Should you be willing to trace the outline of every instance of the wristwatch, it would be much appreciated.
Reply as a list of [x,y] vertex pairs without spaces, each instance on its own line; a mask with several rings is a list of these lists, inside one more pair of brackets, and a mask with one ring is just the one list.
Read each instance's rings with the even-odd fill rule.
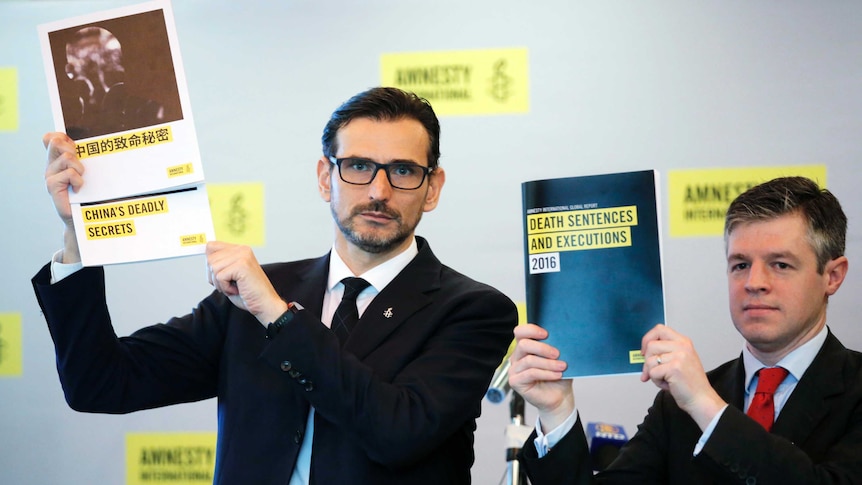
[[273,339],[280,332],[282,328],[291,321],[296,313],[297,313],[304,308],[296,302],[288,302],[287,310],[279,317],[274,321],[268,324],[266,328],[266,339]]

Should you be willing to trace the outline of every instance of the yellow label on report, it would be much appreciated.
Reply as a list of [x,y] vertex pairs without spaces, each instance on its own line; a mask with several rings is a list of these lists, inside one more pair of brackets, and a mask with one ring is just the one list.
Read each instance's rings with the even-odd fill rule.
[[198,233],[200,234],[183,235],[180,239],[180,243],[183,247],[199,245],[206,244],[206,237],[204,233]]
[[84,143],[76,144],[76,148],[79,158],[84,159],[90,157],[123,152],[139,149],[161,144],[168,143],[173,141],[172,133],[170,125],[157,128],[119,135],[112,135],[107,137],[92,139]]
[[169,166],[167,170],[169,178],[186,175],[192,174],[194,171],[194,167],[192,163],[186,163],[176,166],[170,167]]
[[127,220],[117,222],[85,225],[86,236],[88,240],[99,240],[122,237],[129,237],[137,235],[134,220]]
[[131,218],[149,215],[164,214],[169,212],[167,201],[167,197],[155,197],[157,198],[139,199],[134,199],[128,200],[118,203],[99,205],[90,205],[82,207],[82,216],[85,223],[105,221]]
[[527,216],[527,241],[529,254],[622,247],[632,246],[631,227],[638,225],[637,206],[621,206],[601,209],[591,209],[531,214]]

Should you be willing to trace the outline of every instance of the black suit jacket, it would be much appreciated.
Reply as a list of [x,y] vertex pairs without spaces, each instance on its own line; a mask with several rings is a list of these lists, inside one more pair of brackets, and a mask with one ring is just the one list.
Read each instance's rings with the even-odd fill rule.
[[845,348],[830,332],[823,346],[784,406],[770,434],[742,412],[744,396],[744,370],[741,358],[729,362],[708,373],[709,380],[719,395],[729,403],[708,441],[697,457],[693,457],[693,450],[702,433],[694,421],[678,407],[669,393],[661,390],[637,432],[606,471],[592,476],[587,444],[580,421],[548,455],[539,460],[533,442],[535,431],[525,444],[520,457],[534,485],[603,483],[624,484],[816,484],[862,484],[862,354]]
[[144,328],[125,338],[115,337],[105,301],[103,269],[88,267],[51,286],[47,265],[32,281],[56,347],[58,372],[69,405],[79,411],[121,413],[218,396],[218,442],[215,484],[286,484],[295,465],[311,405],[316,408],[310,481],[317,484],[470,483],[475,419],[480,413],[481,399],[512,338],[517,316],[514,304],[498,291],[468,278],[439,263],[424,240],[418,237],[419,255],[371,302],[342,350],[335,335],[319,321],[330,257],[264,266],[279,295],[306,307],[272,340],[266,340],[264,327],[250,314],[233,306],[224,296],[214,291],[188,315]]

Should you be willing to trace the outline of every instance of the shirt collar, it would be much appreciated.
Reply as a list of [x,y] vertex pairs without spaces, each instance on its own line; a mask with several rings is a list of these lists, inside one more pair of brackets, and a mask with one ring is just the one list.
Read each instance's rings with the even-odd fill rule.
[[330,255],[330,262],[327,288],[330,292],[346,277],[358,276],[369,282],[371,286],[378,292],[382,291],[415,257],[418,253],[418,247],[415,237],[411,239],[411,243],[404,251],[360,275],[354,275],[340,256],[333,245]]
[[[790,375],[798,382],[812,362],[823,345],[828,334],[827,327],[824,325],[820,332],[807,342],[791,352],[779,361],[776,365],[784,368],[788,370]],[[742,354],[745,372],[745,389],[748,390],[754,376],[760,369],[767,366],[759,361],[750,351],[747,345],[743,345],[743,349]]]

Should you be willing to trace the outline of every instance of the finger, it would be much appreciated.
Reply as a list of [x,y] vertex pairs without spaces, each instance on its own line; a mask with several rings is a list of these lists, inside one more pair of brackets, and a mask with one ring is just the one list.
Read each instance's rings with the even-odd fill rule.
[[520,339],[517,343],[512,355],[512,359],[515,360],[521,359],[530,355],[535,355],[543,358],[552,359],[557,359],[561,353],[557,348],[543,342],[531,339]]
[[513,372],[510,368],[509,379],[509,383],[512,388],[516,389],[524,389],[532,386],[537,383],[546,382],[555,382],[561,380],[564,372],[532,367],[521,371]]
[[77,160],[79,159],[74,141],[63,133],[48,133],[43,140],[46,144],[47,154],[47,160],[49,165],[61,158],[67,158]]
[[66,191],[70,188],[75,191],[79,190],[83,183],[83,179],[81,175],[78,171],[72,169],[68,169],[63,171],[46,176],[46,187],[49,193],[53,195],[62,192]]
[[206,247],[205,252],[208,255],[212,254],[224,249],[228,244],[218,240],[214,240],[206,243]]
[[50,151],[51,147],[59,147],[66,146],[70,145],[74,147],[74,141],[67,134],[60,132],[47,132],[43,137],[43,143],[44,147]]
[[210,282],[218,291],[231,296],[236,294],[236,286],[234,282],[234,276],[235,270],[231,261],[224,258],[220,258],[217,252],[207,256],[210,278]]
[[238,259],[236,252],[236,246],[218,241],[211,241],[206,244],[205,254],[208,264],[214,273],[218,274]]
[[510,366],[511,372],[521,372],[533,369],[545,370],[555,372],[563,372],[567,367],[567,363],[555,357],[547,357],[534,353],[530,353],[518,358],[513,355]]
[[655,384],[660,387],[666,384],[666,378],[671,371],[671,365],[669,365],[671,354],[669,353],[652,355],[645,360],[640,380],[643,382],[650,380]]
[[663,339],[667,337],[666,332],[667,327],[662,324],[657,324],[644,334],[642,338],[641,349],[642,353],[646,356],[646,348],[648,343],[654,341]]
[[60,153],[53,157],[49,158],[46,168],[46,176],[48,176],[65,171],[69,169],[72,169],[79,173],[83,174],[84,170],[84,166],[79,159],[74,153],[64,152],[65,153]]
[[644,381],[650,375],[652,370],[660,366],[666,366],[675,361],[675,356],[679,349],[675,342],[661,341],[654,341],[649,343],[644,358],[641,380]]
[[562,361],[554,359],[548,359],[534,355],[529,355],[516,361],[513,360],[509,370],[510,380],[514,379],[519,384],[528,384],[535,381],[551,381],[561,379],[563,374],[567,367],[566,363]]
[[514,330],[514,335],[516,339],[524,339],[543,340],[547,338],[548,334],[547,330],[533,323],[525,323],[527,324],[517,325]]
[[642,339],[641,352],[646,358],[651,352],[655,353],[656,349],[660,349],[661,352],[670,351],[669,349],[677,348],[680,344],[687,344],[689,342],[688,338],[674,330],[662,324],[658,324],[645,334]]
[[208,262],[207,262],[205,270],[206,272],[206,279],[207,283],[214,287],[215,285],[214,277],[212,269]]
[[211,269],[215,283],[215,287],[225,294],[232,296],[240,293],[239,285],[243,281],[255,278],[255,270],[261,269],[250,247],[242,245],[236,245],[217,241],[207,245],[206,254],[208,263]]

